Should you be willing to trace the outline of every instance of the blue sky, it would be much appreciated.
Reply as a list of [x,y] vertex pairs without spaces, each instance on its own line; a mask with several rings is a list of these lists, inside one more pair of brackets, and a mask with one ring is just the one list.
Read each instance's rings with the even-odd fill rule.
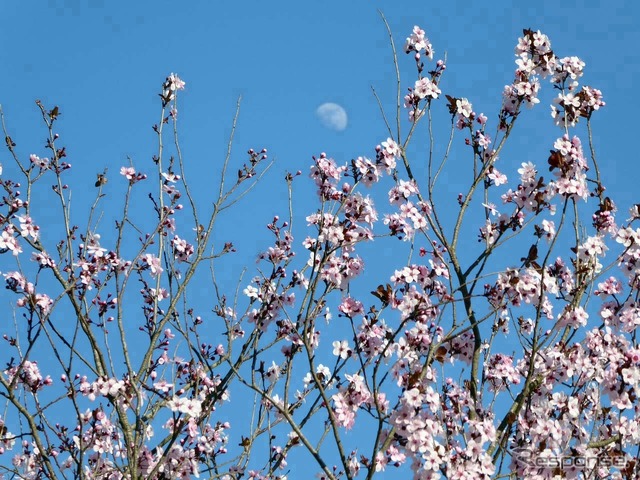
[[[38,8],[7,1],[1,5],[3,46],[1,54],[4,75],[0,78],[0,98],[12,128],[27,136],[37,115],[33,99],[61,105],[68,146],[78,159],[76,167],[93,171],[105,165],[119,165],[128,154],[138,161],[153,138],[148,129],[157,117],[157,92],[164,77],[173,70],[187,82],[187,92],[182,98],[183,136],[192,164],[199,167],[223,149],[237,96],[244,96],[237,146],[264,144],[280,159],[278,169],[306,166],[310,155],[324,150],[340,159],[370,151],[385,133],[370,92],[372,84],[388,104],[394,100],[392,67],[386,33],[376,10],[383,10],[400,45],[415,23],[426,29],[438,56],[447,51],[449,68],[443,88],[470,99],[482,111],[482,102],[495,101],[503,85],[512,79],[514,43],[524,27],[539,28],[549,35],[556,51],[580,56],[587,62],[587,82],[602,89],[609,104],[595,124],[598,135],[611,142],[607,152],[628,178],[638,167],[620,139],[633,137],[634,127],[627,114],[636,110],[639,102],[633,91],[633,78],[640,64],[638,18],[636,2],[538,2],[518,7],[509,2],[493,2],[491,7],[460,1],[426,3],[369,1],[287,2],[191,2],[49,1]],[[342,133],[327,131],[313,115],[317,106],[327,101],[342,104],[349,114],[349,127]]]
[[[513,50],[523,28],[540,29],[550,37],[554,51],[561,56],[579,55],[586,63],[584,83],[602,90],[607,106],[593,117],[594,136],[604,180],[621,209],[638,200],[636,178],[640,178],[635,115],[640,109],[634,78],[640,71],[640,5],[630,1],[557,2],[548,0],[524,4],[501,1],[486,3],[454,0],[446,2],[367,1],[283,2],[149,1],[50,1],[35,7],[22,2],[4,2],[1,6],[0,99],[9,129],[22,154],[43,153],[44,132],[34,100],[41,99],[48,108],[58,104],[62,113],[59,130],[73,166],[76,205],[93,200],[95,175],[108,166],[112,183],[122,183],[116,172],[131,157],[137,169],[150,171],[156,140],[150,126],[159,121],[159,91],[164,78],[173,71],[186,81],[186,90],[181,92],[179,116],[182,149],[197,197],[206,201],[223,157],[237,98],[243,98],[235,145],[236,159],[243,162],[246,149],[266,147],[276,162],[265,182],[255,192],[259,201],[245,201],[225,226],[241,251],[238,262],[227,267],[235,273],[266,244],[257,235],[243,235],[265,225],[275,213],[285,214],[286,193],[281,178],[286,170],[308,172],[311,156],[325,151],[341,163],[360,155],[372,156],[375,146],[388,136],[370,89],[373,85],[391,116],[395,98],[395,76],[387,34],[377,10],[384,11],[399,49],[415,24],[424,28],[439,58],[446,52],[448,67],[440,86],[445,94],[469,98],[476,110],[495,120],[503,86],[511,82],[515,68]],[[504,172],[513,174],[523,160],[544,164],[555,137],[560,135],[549,116],[550,85],[543,81],[543,99],[514,134],[514,145],[503,154]],[[318,106],[329,101],[345,108],[349,123],[343,131],[330,130],[314,115]],[[456,175],[443,176],[441,189],[453,198],[462,187]],[[412,59],[400,54],[404,88],[413,84]],[[299,215],[307,215],[306,202],[313,187],[303,182],[309,192],[300,191]],[[0,155],[6,173],[11,167],[7,152]]]
[[[371,155],[374,146],[387,136],[370,89],[374,87],[389,110],[395,102],[394,74],[387,35],[376,9],[385,13],[399,47],[415,23],[424,27],[439,58],[447,51],[448,67],[442,86],[443,92],[470,99],[476,110],[485,112],[491,120],[499,105],[501,88],[511,81],[514,68],[513,47],[523,28],[541,29],[550,36],[554,49],[561,55],[579,55],[587,64],[585,82],[603,90],[608,105],[594,121],[596,143],[609,187],[618,191],[622,204],[632,202],[633,180],[640,172],[631,141],[636,131],[631,116],[640,105],[632,83],[640,65],[638,18],[640,9],[635,2],[540,2],[524,5],[496,1],[489,6],[460,1],[426,3],[369,1],[289,2],[193,2],[50,1],[37,8],[16,2],[4,2],[0,9],[4,46],[0,54],[4,74],[0,78],[0,98],[9,125],[22,146],[39,145],[43,133],[37,130],[38,113],[33,101],[38,98],[48,105],[58,104],[63,114],[60,128],[77,176],[92,177],[108,165],[112,176],[130,155],[136,167],[143,170],[156,140],[149,127],[158,120],[158,89],[167,74],[177,72],[188,84],[180,103],[182,145],[193,177],[208,169],[223,156],[237,97],[243,97],[236,147],[240,152],[249,147],[266,147],[277,160],[273,173],[280,177],[285,170],[307,170],[311,155],[325,151],[341,162],[362,154]],[[338,132],[325,128],[315,115],[316,108],[327,101],[342,105],[350,118],[346,130]],[[540,143],[538,128],[529,128],[517,138],[526,152],[539,147],[539,157],[523,158],[520,152],[508,159],[511,165],[544,159],[548,146]],[[552,131],[545,99],[530,115],[546,131]],[[413,82],[411,60],[401,55],[406,88]]]

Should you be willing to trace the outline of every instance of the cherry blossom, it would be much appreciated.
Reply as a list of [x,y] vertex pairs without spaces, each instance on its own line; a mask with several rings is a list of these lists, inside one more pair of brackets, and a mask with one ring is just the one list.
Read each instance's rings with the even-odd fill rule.
[[[15,157],[27,192],[35,191],[43,178],[63,208],[60,225],[35,223],[43,218],[36,201],[3,171],[0,222],[0,253],[9,266],[2,272],[14,319],[3,334],[0,392],[7,402],[0,424],[0,460],[9,477],[164,478],[285,479],[299,466],[325,480],[372,478],[377,474],[418,479],[563,478],[632,478],[639,439],[640,349],[635,335],[640,323],[640,215],[635,205],[625,220],[601,178],[593,136],[580,129],[605,105],[601,90],[580,84],[590,73],[578,56],[557,56],[543,32],[525,29],[515,48],[515,71],[494,112],[476,114],[468,98],[451,95],[443,60],[424,66],[435,52],[424,30],[416,25],[405,42],[404,51],[412,55],[410,79],[401,76],[409,119],[399,117],[378,143],[345,159],[324,151],[310,160],[308,179],[300,171],[284,174],[284,187],[292,199],[282,212],[250,230],[255,249],[246,253],[246,233],[218,227],[231,206],[252,196],[254,183],[266,173],[267,149],[247,149],[244,162],[224,159],[220,182],[203,208],[187,182],[188,170],[177,141],[177,96],[186,83],[171,73],[160,89],[162,120],[152,128],[160,146],[144,168],[154,168],[152,194],[133,186],[148,177],[130,165],[121,167],[124,196],[105,205],[101,188],[86,225],[77,227],[66,180],[70,164],[54,130],[59,112],[41,107],[48,133],[46,156]],[[528,151],[502,149],[536,104],[554,96],[551,113],[562,134],[539,141],[549,149],[549,158],[528,158]],[[450,140],[441,144],[431,124],[441,118],[450,126]],[[237,279],[226,278],[226,269],[237,266],[239,254],[252,259]],[[451,193],[442,188],[442,172],[466,186]],[[549,465],[580,456],[593,462],[588,465]],[[296,187],[316,190],[305,202],[298,201]],[[115,221],[98,221],[102,204]]]

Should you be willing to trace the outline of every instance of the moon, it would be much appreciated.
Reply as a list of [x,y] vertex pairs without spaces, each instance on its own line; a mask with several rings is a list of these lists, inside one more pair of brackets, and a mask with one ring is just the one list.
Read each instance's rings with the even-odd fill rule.
[[335,131],[342,131],[346,129],[348,122],[348,117],[344,108],[336,103],[324,103],[316,109],[316,114],[323,126]]

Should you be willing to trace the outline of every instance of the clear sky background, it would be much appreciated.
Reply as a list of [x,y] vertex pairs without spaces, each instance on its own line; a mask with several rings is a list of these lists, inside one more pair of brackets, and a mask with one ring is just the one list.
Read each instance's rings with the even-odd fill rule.
[[[502,87],[511,81],[514,66],[513,48],[524,27],[542,30],[550,36],[553,48],[561,55],[579,55],[587,64],[585,82],[603,90],[608,106],[596,117],[595,128],[601,160],[612,168],[606,174],[609,185],[628,191],[633,184],[624,184],[640,172],[634,143],[636,128],[633,116],[640,106],[633,84],[640,65],[639,5],[632,1],[543,1],[531,3],[450,1],[444,2],[369,1],[283,2],[147,1],[52,0],[37,2],[3,2],[1,6],[0,99],[14,134],[25,142],[43,135],[33,128],[39,117],[33,101],[39,97],[47,105],[59,104],[63,114],[62,133],[76,171],[93,175],[107,165],[113,174],[129,154],[140,169],[148,158],[155,138],[149,127],[158,120],[158,90],[167,73],[176,72],[188,83],[181,101],[183,148],[192,168],[201,171],[223,154],[237,97],[242,94],[243,104],[237,140],[238,149],[265,145],[278,160],[274,170],[306,168],[311,155],[326,151],[340,161],[371,152],[373,147],[387,136],[369,87],[374,86],[389,107],[395,98],[393,69],[387,35],[376,9],[384,11],[400,47],[415,23],[424,27],[439,57],[448,52],[448,70],[442,85],[444,92],[469,98],[477,109],[492,118]],[[315,116],[316,107],[327,101],[343,105],[350,119],[344,132],[329,131]],[[548,106],[542,103],[535,113],[548,119]],[[402,59],[406,72],[411,72],[411,59]],[[532,141],[539,143],[534,130],[529,131]],[[406,87],[414,80],[406,74]]]
[[[108,166],[112,181],[129,156],[138,170],[149,171],[156,140],[150,127],[159,120],[159,89],[168,73],[177,72],[188,84],[180,99],[180,128],[183,151],[196,192],[206,201],[224,154],[237,98],[242,95],[242,109],[235,144],[237,154],[249,148],[266,147],[276,162],[271,175],[258,192],[260,200],[234,219],[233,227],[247,229],[263,224],[282,209],[273,206],[287,196],[280,180],[285,171],[308,170],[311,156],[324,151],[341,163],[360,155],[373,156],[373,147],[388,137],[370,88],[374,87],[392,116],[395,102],[395,77],[387,34],[377,10],[385,13],[399,49],[415,23],[425,28],[439,59],[446,51],[449,67],[440,86],[445,94],[469,98],[477,112],[485,112],[490,122],[496,118],[503,86],[511,82],[515,68],[513,49],[524,28],[540,29],[549,36],[557,55],[578,55],[587,63],[584,83],[602,89],[607,106],[594,119],[595,140],[605,180],[621,207],[635,202],[636,180],[640,175],[636,144],[637,130],[634,114],[640,107],[633,80],[640,67],[639,5],[634,1],[608,1],[519,3],[496,1],[490,5],[458,0],[444,2],[370,1],[283,2],[145,1],[52,0],[32,3],[3,2],[1,6],[0,97],[11,133],[24,155],[45,153],[41,146],[44,133],[34,101],[39,98],[49,107],[59,104],[62,115],[58,129],[74,168],[74,177],[92,186],[96,174]],[[512,149],[502,156],[501,170],[513,174],[522,161],[545,162],[553,139],[561,132],[552,125],[548,104],[554,94],[546,81],[541,105],[527,114],[527,127],[516,131]],[[342,131],[328,130],[316,116],[316,108],[327,101],[342,105],[348,114],[348,126]],[[404,75],[403,90],[416,80],[412,60],[400,54]],[[443,176],[441,186],[453,196],[465,187],[457,176]],[[80,190],[74,200],[82,202]]]
[[[242,259],[250,258],[267,245],[251,233],[277,213],[285,214],[286,193],[281,178],[286,170],[308,172],[311,156],[325,151],[341,164],[360,155],[374,156],[374,147],[388,136],[370,87],[374,87],[392,116],[395,102],[395,75],[387,33],[377,10],[385,13],[399,50],[414,25],[422,26],[433,45],[438,59],[447,53],[447,70],[440,86],[449,95],[469,98],[475,109],[495,121],[504,85],[511,82],[515,68],[514,46],[523,28],[540,29],[550,37],[554,51],[560,56],[578,55],[587,63],[583,83],[602,89],[607,106],[593,117],[594,135],[604,181],[621,209],[639,201],[637,184],[640,172],[636,115],[640,108],[636,77],[640,70],[640,7],[637,1],[599,1],[477,2],[454,0],[443,2],[332,0],[322,2],[286,1],[106,1],[55,0],[36,2],[1,2],[0,7],[0,99],[10,132],[22,154],[44,154],[44,133],[34,99],[41,99],[48,108],[58,105],[62,114],[58,128],[73,167],[74,200],[76,205],[93,200],[95,175],[108,166],[112,189],[124,184],[117,173],[130,156],[137,169],[150,172],[157,141],[150,127],[159,120],[161,83],[173,71],[186,81],[186,90],[180,94],[179,116],[182,148],[195,195],[205,202],[217,180],[215,175],[224,156],[237,97],[243,96],[235,147],[240,162],[248,148],[268,148],[276,163],[253,199],[241,204],[232,220],[223,225],[233,231]],[[543,101],[523,119],[511,149],[502,154],[503,170],[512,176],[522,161],[531,161],[543,167],[554,139],[562,133],[552,123],[548,104],[553,95],[549,83],[543,80]],[[337,131],[326,127],[315,114],[317,107],[328,101],[341,105],[349,115],[345,130]],[[453,200],[462,187],[455,175],[442,176],[442,188]],[[414,84],[413,60],[399,54],[404,74],[403,88]],[[6,173],[13,167],[7,152],[0,154]],[[302,201],[299,215],[311,214]]]

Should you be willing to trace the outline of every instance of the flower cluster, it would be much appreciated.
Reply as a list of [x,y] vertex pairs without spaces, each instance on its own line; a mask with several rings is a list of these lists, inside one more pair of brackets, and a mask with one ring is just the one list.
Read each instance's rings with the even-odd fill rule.
[[47,294],[41,293],[36,293],[35,286],[32,282],[28,282],[26,278],[20,273],[15,271],[4,274],[7,289],[22,296],[16,301],[16,306],[25,308],[31,313],[35,313],[42,318],[46,317],[50,312],[54,302]]
[[621,244],[626,248],[620,259],[620,268],[622,272],[627,279],[629,284],[633,288],[640,288],[640,233],[639,229],[634,229],[629,227],[618,230],[616,237],[616,242]]
[[6,225],[0,234],[0,253],[4,253],[9,251],[15,256],[19,255],[23,251],[15,235],[15,228],[11,225]]
[[537,77],[539,75],[544,78],[555,70],[556,62],[556,57],[551,49],[551,45],[548,37],[539,31],[524,30],[524,36],[518,39],[518,43],[515,50],[517,67],[513,83],[504,87],[502,111],[500,115],[502,128],[506,128],[508,118],[515,116],[523,103],[530,107],[532,107],[540,102],[538,96],[540,89],[540,83]]
[[416,58],[418,71],[418,78],[415,82],[413,88],[408,88],[408,92],[404,97],[404,107],[409,110],[409,121],[416,122],[422,117],[432,100],[438,99],[442,92],[438,85],[441,77],[446,67],[442,60],[438,60],[434,69],[429,72],[428,78],[422,75],[424,65],[420,60],[419,54],[416,54]]
[[513,363],[513,357],[499,353],[493,355],[485,362],[484,369],[484,373],[490,385],[490,390],[495,391],[500,391],[512,385],[518,385],[521,381],[521,377],[520,373],[515,367]]
[[339,393],[332,396],[334,413],[338,425],[350,429],[354,426],[356,411],[364,404],[372,405],[373,401],[373,397],[367,388],[363,377],[357,374],[353,375],[344,375],[348,381],[347,386],[341,388]]
[[185,86],[185,82],[179,78],[175,73],[171,73],[166,79],[162,86],[162,92],[163,93],[159,94],[162,100],[162,106],[165,107],[172,101],[175,99],[176,91],[179,90],[184,90]]
[[132,167],[126,167],[122,166],[120,170],[120,174],[128,180],[130,184],[134,184],[147,178],[146,174],[136,172],[136,170]]
[[406,241],[412,239],[417,231],[423,231],[427,229],[429,224],[428,217],[432,211],[430,204],[422,200],[417,201],[415,204],[409,199],[413,196],[419,196],[417,184],[413,181],[407,181],[399,180],[398,184],[389,191],[389,203],[398,207],[399,212],[385,215],[383,224],[387,225],[392,235],[398,238]]
[[[561,91],[554,101],[555,105],[552,106],[552,117],[554,118],[556,125],[566,128],[568,126],[575,126],[580,117],[590,118],[593,112],[605,105],[601,91],[597,89],[587,86],[582,87],[581,91],[577,91],[578,83],[577,79],[582,77],[585,63],[576,56],[559,59],[557,61],[552,81]],[[562,88],[566,86],[566,91]]]
[[424,49],[424,53],[429,59],[433,59],[434,52],[431,44],[425,35],[425,31],[418,26],[414,26],[412,34],[407,38],[404,47],[405,53],[415,52],[418,57]]
[[[640,440],[640,348],[634,336],[640,323],[640,235],[638,206],[623,226],[616,223],[616,207],[597,178],[593,192],[588,189],[588,168],[581,141],[568,130],[604,105],[600,91],[587,87],[576,91],[586,65],[577,57],[556,58],[547,35],[527,29],[517,43],[515,80],[504,89],[496,135],[490,137],[485,114],[475,112],[470,99],[446,95],[452,136],[464,130],[473,154],[473,180],[448,207],[439,202],[435,182],[456,148],[451,141],[441,164],[410,165],[413,152],[409,144],[418,121],[442,94],[443,61],[425,72],[422,56],[433,59],[433,48],[423,30],[416,26],[404,45],[416,62],[417,76],[404,99],[411,123],[408,135],[379,142],[371,159],[361,155],[343,165],[324,153],[313,159],[309,174],[317,205],[300,218],[291,211],[287,222],[274,215],[266,226],[271,242],[257,253],[257,265],[243,288],[216,280],[223,263],[217,259],[237,250],[226,237],[218,250],[212,246],[217,216],[250,191],[241,183],[257,176],[267,151],[251,149],[227,190],[224,177],[209,218],[189,191],[178,146],[168,163],[162,156],[165,143],[154,158],[159,189],[148,197],[153,215],[137,223],[131,203],[146,176],[130,166],[119,169],[128,184],[122,217],[115,221],[115,234],[99,230],[97,221],[84,229],[71,225],[65,209],[63,238],[55,244],[33,219],[31,202],[21,201],[17,183],[0,179],[6,194],[0,206],[0,253],[19,266],[3,273],[8,293],[15,296],[24,320],[16,321],[17,335],[3,335],[8,360],[0,378],[0,393],[16,406],[19,422],[0,418],[0,456],[23,440],[8,469],[13,476],[36,478],[63,473],[90,478],[165,478],[286,479],[287,469],[309,452],[326,480],[367,476],[392,468],[418,479],[490,479],[510,468],[521,478],[587,477],[588,470],[551,470],[539,466],[538,460],[588,453],[629,460]],[[538,104],[541,78],[548,77],[560,93],[553,108],[554,119],[566,132],[554,142],[548,164],[555,177],[545,180],[531,161],[520,161],[516,176],[504,174],[497,157],[524,107]],[[31,155],[23,168],[31,189],[40,176],[58,176],[54,192],[67,205],[60,173],[68,167],[51,131],[48,158]],[[164,123],[176,118],[175,99],[185,82],[172,73],[162,85],[162,106],[172,108]],[[69,401],[77,415],[69,423],[52,421],[49,412]],[[366,287],[372,274],[384,271],[386,258],[394,262],[377,288]],[[212,288],[202,290],[202,264],[211,260]],[[578,227],[584,202],[588,202],[593,227]],[[190,304],[203,292],[215,298],[211,307]],[[355,439],[343,431],[361,427],[375,434]],[[54,309],[72,315],[71,327],[53,318]],[[179,212],[185,209],[194,217],[185,234]],[[248,414],[231,428],[229,411]],[[45,405],[42,397],[61,385],[61,391]],[[22,250],[30,250],[32,263],[20,263]],[[23,421],[38,428],[14,433]],[[604,468],[599,477],[617,475],[615,468]],[[468,239],[479,226],[480,245]],[[289,189],[300,172],[285,176]],[[482,218],[469,226],[470,211]],[[216,242],[229,231],[215,230]],[[603,265],[608,250],[615,260]],[[42,111],[52,121],[58,113]]]
[[340,197],[340,192],[337,188],[338,181],[341,179],[342,175],[346,170],[346,166],[337,166],[335,160],[328,158],[323,151],[317,159],[314,157],[315,164],[311,168],[310,176],[315,182],[318,187],[318,194],[323,199],[336,199]]
[[4,454],[6,450],[10,450],[14,447],[15,443],[15,436],[10,432],[6,426],[4,421],[0,416],[0,455]]
[[189,243],[184,239],[181,238],[176,234],[171,241],[171,244],[173,248],[174,258],[179,262],[188,262],[190,258],[194,253],[195,249],[193,245]]
[[11,367],[4,371],[8,383],[12,385],[16,388],[18,384],[22,384],[34,393],[46,386],[52,385],[53,381],[48,374],[44,379],[37,364],[38,363],[25,360],[22,364]]

